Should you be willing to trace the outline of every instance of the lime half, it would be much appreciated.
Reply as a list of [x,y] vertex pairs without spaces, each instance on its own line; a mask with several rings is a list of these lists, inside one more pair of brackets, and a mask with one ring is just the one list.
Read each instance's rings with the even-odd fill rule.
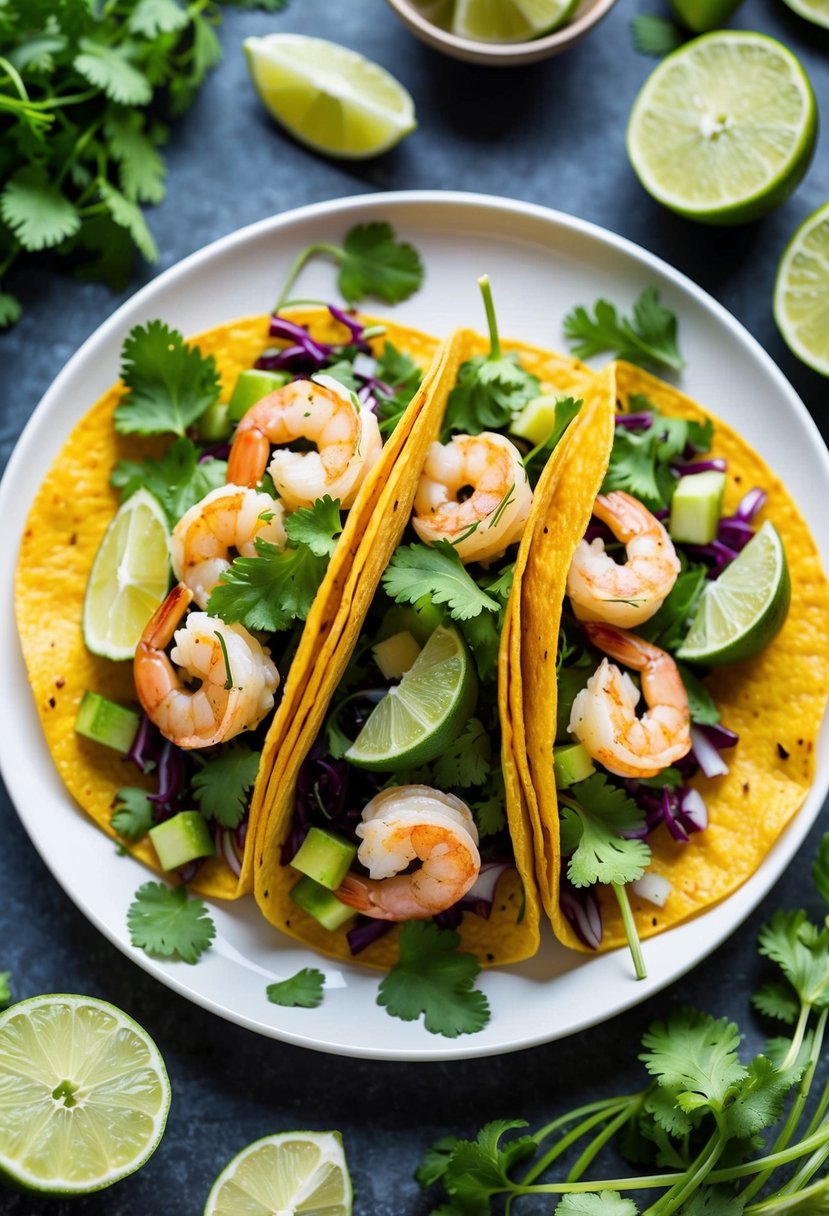
[[810,22],[829,29],[829,0],[784,0],[790,9]]
[[94,561],[87,586],[83,612],[83,631],[85,644],[92,653],[116,660],[131,659],[146,624],[167,593],[170,575],[169,556],[169,530],[163,510],[155,498],[141,488],[122,504],[105,532]]
[[274,1213],[314,1216],[351,1216],[353,1193],[340,1134],[336,1132],[297,1131],[277,1134],[258,1140],[245,1148],[231,1160],[215,1181],[205,1205],[204,1216],[270,1216]]
[[394,146],[416,126],[413,98],[389,72],[358,53],[326,40],[295,34],[274,34],[262,37],[249,37],[243,43],[253,83],[264,106],[295,138],[319,152],[354,159],[374,156]]
[[783,254],[777,273],[774,296],[774,316],[782,335],[795,355],[818,372],[829,376],[829,202],[806,219],[796,231]]
[[770,522],[766,521],[737,557],[718,578],[706,586],[687,637],[676,653],[680,659],[712,666],[730,664],[753,657],[768,645],[781,628],[788,612],[790,597],[790,578],[784,550],[779,534]]
[[530,40],[553,31],[569,19],[576,7],[577,0],[457,0],[452,27],[453,34],[480,41],[495,42],[510,42]]
[[800,181],[811,160],[817,136],[817,108],[810,82],[795,56],[778,41],[756,32],[716,31],[692,40],[665,58],[653,71],[634,102],[627,129],[627,150],[632,165],[644,188],[660,203],[685,216],[706,223],[728,225],[754,220],[783,201]]
[[0,1015],[0,1175],[23,1189],[58,1195],[82,1194],[102,1189],[134,1172],[151,1156],[162,1136],[170,1104],[170,1085],[161,1055],[149,1035],[125,1013],[102,1000],[78,995],[46,995],[19,1002]]
[[345,753],[345,758],[355,766],[380,771],[390,771],[407,766],[425,763],[437,757],[460,732],[473,710],[477,694],[477,682],[472,661],[459,631],[455,628],[441,625],[435,629],[411,667],[378,703],[364,724],[356,740]]

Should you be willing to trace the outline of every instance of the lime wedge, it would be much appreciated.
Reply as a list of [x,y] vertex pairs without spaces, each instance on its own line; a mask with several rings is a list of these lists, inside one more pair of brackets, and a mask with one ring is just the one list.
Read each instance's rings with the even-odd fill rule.
[[243,43],[253,84],[267,111],[298,140],[319,152],[352,159],[371,157],[388,150],[416,127],[413,98],[389,72],[350,49],[322,39],[296,34],[274,34],[261,37],[249,37]]
[[94,654],[116,660],[131,659],[142,632],[152,614],[167,594],[170,576],[169,553],[170,535],[165,515],[157,500],[144,489],[140,489],[122,504],[105,532],[93,563],[87,586],[83,612],[83,633],[86,646]]
[[170,1085],[161,1055],[149,1035],[125,1013],[100,999],[74,995],[45,995],[22,1001],[0,1014],[0,1176],[24,1189],[54,1195],[84,1194],[102,1189],[134,1172],[150,1157],[161,1139],[170,1105]]
[[456,35],[480,41],[495,42],[510,42],[530,40],[555,30],[569,19],[576,7],[577,0],[457,0],[451,30]]
[[270,1216],[274,1213],[306,1214],[310,1216],[351,1216],[353,1193],[340,1134],[336,1132],[297,1131],[277,1134],[253,1142],[232,1159],[215,1181],[205,1205],[204,1216]]
[[784,0],[788,7],[800,16],[813,23],[829,29],[829,0]]
[[795,355],[818,372],[829,376],[829,202],[807,218],[795,232],[782,256],[777,273],[774,296],[774,315],[782,336]]
[[676,653],[680,659],[713,666],[735,663],[753,657],[769,644],[782,626],[787,614],[790,600],[790,578],[784,550],[779,534],[770,522],[766,521],[737,557],[718,578],[706,586],[686,639]]
[[800,181],[812,157],[817,135],[817,108],[810,82],[795,56],[778,41],[756,32],[716,31],[690,41],[665,58],[649,76],[634,103],[627,128],[627,150],[632,165],[644,188],[658,201],[682,215],[705,223],[728,225],[753,220],[782,202]]
[[460,732],[473,710],[477,694],[477,683],[473,663],[458,629],[441,625],[435,629],[411,667],[374,708],[351,747],[345,753],[345,758],[355,766],[380,771],[393,771],[404,766],[422,764],[437,757]]

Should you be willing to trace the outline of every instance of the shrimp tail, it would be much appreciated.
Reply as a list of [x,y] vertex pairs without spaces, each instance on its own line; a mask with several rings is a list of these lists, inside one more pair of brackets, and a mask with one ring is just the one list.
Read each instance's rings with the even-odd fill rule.
[[153,650],[163,650],[172,640],[175,631],[184,616],[193,597],[192,591],[183,583],[179,582],[175,585],[147,623],[137,647],[136,656],[140,653],[145,654]]
[[236,485],[254,488],[259,484],[267,467],[270,445],[267,435],[260,428],[253,427],[249,429],[239,430],[233,443],[228,461],[226,482]]
[[643,671],[653,660],[655,648],[631,632],[613,626],[605,622],[584,622],[583,626],[591,644],[615,660],[634,670]]
[[393,920],[399,919],[398,915],[383,908],[377,898],[379,884],[369,879],[362,878],[354,873],[348,873],[344,878],[334,894],[341,902],[361,913],[374,919]]

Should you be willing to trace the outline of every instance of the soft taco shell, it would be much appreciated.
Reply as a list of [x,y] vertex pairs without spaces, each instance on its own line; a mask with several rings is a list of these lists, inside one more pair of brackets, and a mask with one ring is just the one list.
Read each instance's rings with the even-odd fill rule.
[[[119,703],[136,703],[131,664],[114,662],[91,655],[84,645],[81,626],[86,583],[99,543],[120,502],[108,479],[117,460],[159,456],[168,443],[165,439],[118,435],[112,417],[124,388],[117,382],[77,424],[45,478],[32,505],[21,542],[15,581],[16,618],[26,667],[46,740],[62,780],[79,805],[107,835],[115,835],[109,823],[117,790],[127,784],[150,788],[150,782],[116,753],[75,733],[74,724],[81,697],[87,687]],[[283,679],[281,699],[268,733],[252,803],[250,831],[253,840],[262,810],[261,794],[281,736],[290,720],[343,587],[344,575],[375,508],[376,502],[428,393],[428,384],[416,395],[354,503],[322,587],[306,622],[297,656]],[[227,400],[240,371],[250,367],[273,342],[269,337],[269,316],[259,316],[222,325],[190,340],[206,355],[214,355],[221,378],[222,399]],[[206,859],[190,886],[203,894],[230,899],[252,889],[251,847],[247,848],[240,881],[221,858]],[[385,332],[376,349],[387,339],[427,370],[438,348],[438,339],[385,321]],[[308,326],[313,336],[323,342],[344,342],[349,333],[324,309],[292,310],[290,319]],[[143,841],[129,847],[132,854],[160,873],[153,845]]]
[[[726,725],[740,735],[738,746],[726,754],[729,773],[717,779],[694,778],[709,810],[709,827],[685,844],[674,842],[663,825],[651,834],[652,870],[667,877],[673,889],[662,910],[629,892],[639,934],[645,938],[694,917],[730,895],[753,874],[803,802],[814,778],[816,741],[829,692],[829,637],[826,630],[829,590],[815,542],[791,495],[757,453],[729,425],[714,418],[713,456],[726,458],[728,480],[723,511],[731,514],[746,491],[757,485],[769,494],[757,523],[771,519],[783,539],[791,577],[792,597],[787,621],[771,645],[753,660],[712,671],[705,680]],[[569,947],[586,949],[559,910],[559,885],[562,869],[555,784],[550,760],[555,734],[556,712],[555,664],[558,626],[550,607],[563,601],[567,572],[576,546],[589,522],[593,499],[603,480],[613,436],[613,419],[597,415],[576,458],[566,465],[551,504],[550,522],[561,525],[533,537],[521,598],[523,686],[523,715],[529,770],[543,836],[544,868],[538,880],[556,936]],[[621,361],[607,369],[615,381],[613,396],[626,411],[630,395],[643,394],[664,415],[701,420],[713,415],[668,383]],[[607,889],[597,885],[604,927],[602,950],[620,946],[627,941],[616,901]]]

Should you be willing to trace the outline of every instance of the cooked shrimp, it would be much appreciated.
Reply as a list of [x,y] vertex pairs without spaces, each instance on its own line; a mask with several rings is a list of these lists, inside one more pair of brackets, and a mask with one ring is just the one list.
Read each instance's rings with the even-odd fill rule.
[[503,554],[509,545],[520,539],[530,512],[532,493],[520,452],[508,438],[497,433],[483,432],[475,436],[457,434],[447,444],[431,443],[415,498],[412,525],[420,538],[428,544],[440,539],[451,541],[462,562],[488,561]]
[[[315,500],[327,494],[339,500],[343,508],[351,505],[362,482],[379,457],[382,445],[377,419],[368,407],[359,407],[350,392],[332,378],[326,376],[318,381],[296,380],[266,396],[249,410],[238,424],[229,459],[227,478],[232,484],[256,487],[267,468],[281,497],[289,511],[301,506],[311,506]],[[271,445],[287,445],[301,439],[313,441],[317,450],[299,452],[277,446],[268,466]]]
[[235,485],[224,485],[213,490],[184,514],[173,530],[171,542],[171,561],[176,578],[189,587],[199,607],[205,608],[210,593],[231,563],[233,551],[244,556],[256,556],[255,538],[259,537],[283,548],[286,540],[283,506],[268,494]]
[[[177,629],[192,598],[192,592],[181,582],[175,586],[147,624],[133,659],[135,686],[143,709],[165,737],[184,749],[207,747],[234,737],[245,730],[254,729],[273,706],[280,676],[268,653],[240,624],[230,624],[201,612],[192,612],[181,629]],[[187,672],[187,678],[202,681],[195,691],[185,686],[176,666]],[[165,649],[175,634],[175,644],[168,658]]]
[[[364,809],[357,833],[362,841],[357,854],[359,860],[369,871],[369,878],[350,872],[335,893],[342,902],[370,917],[392,921],[426,919],[452,906],[472,887],[480,871],[477,828],[469,808],[458,798],[423,785],[391,787],[374,797]],[[412,872],[403,873],[415,858],[423,864]]]
[[672,542],[664,526],[638,501],[623,491],[615,491],[596,499],[592,513],[610,527],[615,537],[625,544],[627,559],[624,564],[617,563],[605,551],[604,541],[599,537],[590,542],[582,540],[575,551],[567,578],[567,590],[576,616],[585,621],[603,621],[626,628],[638,625],[655,614],[672,588],[680,570],[680,564]]
[[691,747],[690,718],[687,694],[675,662],[668,653],[632,634],[609,625],[596,623],[584,626],[591,642],[611,657],[641,673],[641,684],[647,710],[640,719],[635,711],[641,695],[630,677],[605,658],[584,689],[577,694],[572,705],[569,728],[594,759],[615,775],[632,778],[651,778],[688,753]]

